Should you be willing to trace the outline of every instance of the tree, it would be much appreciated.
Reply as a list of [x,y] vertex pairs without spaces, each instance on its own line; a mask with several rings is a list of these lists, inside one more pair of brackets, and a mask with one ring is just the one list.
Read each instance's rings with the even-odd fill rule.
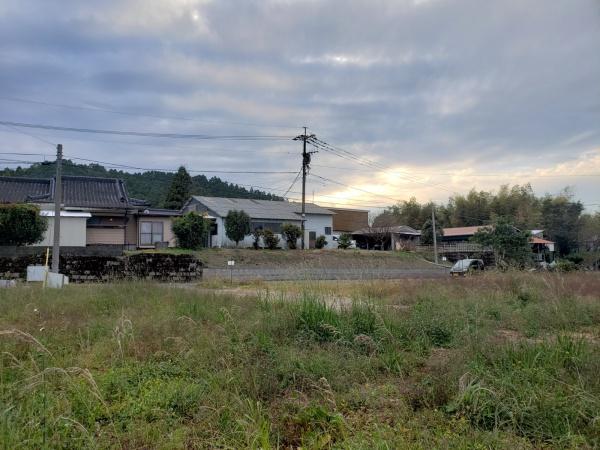
[[352,237],[351,235],[347,233],[342,233],[338,239],[338,248],[345,249],[349,248],[351,246],[352,242]]
[[491,208],[490,204],[493,197],[492,193],[483,191],[475,191],[473,188],[466,196],[458,195],[451,198],[447,208],[451,210],[451,220],[452,226],[458,227],[463,226],[475,226],[489,220],[491,216]]
[[[421,245],[433,245],[433,224],[431,219],[427,219],[421,228],[421,234],[420,241]],[[443,230],[436,220],[436,232],[437,242],[440,243],[443,236]]]
[[297,241],[300,237],[302,232],[300,228],[296,225],[292,224],[284,224],[281,228],[282,234],[286,241],[287,245],[289,249],[297,249]]
[[479,230],[470,240],[485,247],[491,247],[494,251],[496,266],[511,266],[522,267],[528,264],[531,260],[531,245],[529,241],[530,236],[529,232],[519,230],[505,218],[499,218],[493,226],[485,227]]
[[584,208],[582,203],[572,201],[573,194],[568,190],[564,190],[560,195],[553,197],[548,195],[543,198],[541,202],[542,218],[542,224],[545,232],[545,236],[556,242],[558,252],[560,256],[566,255],[576,250],[578,245],[578,238],[582,224],[580,218],[582,212]]
[[226,236],[231,240],[235,242],[237,247],[240,241],[244,239],[245,236],[250,234],[250,217],[244,210],[230,210],[225,219],[225,226]]
[[578,239],[580,251],[596,251],[600,250],[600,212],[596,212],[594,215],[590,214],[586,214],[582,215],[580,220],[581,224],[581,227]]
[[202,247],[209,228],[207,220],[196,212],[190,212],[173,220],[172,229],[177,239],[179,247],[189,249],[198,249]]
[[536,197],[530,184],[526,184],[522,186],[516,185],[511,188],[507,185],[501,186],[497,194],[492,197],[490,204],[491,215],[494,217],[502,217],[510,219],[515,226],[521,229],[533,229],[540,226],[541,213],[540,206],[540,200]]
[[27,204],[16,204],[12,205],[0,205],[0,245],[9,245],[20,246],[33,244],[42,240],[47,227],[47,221],[45,217],[40,216],[40,210],[38,206]]
[[192,184],[192,179],[184,166],[180,166],[172,181],[164,203],[164,207],[170,209],[181,209],[189,197]]
[[271,230],[267,229],[266,228],[263,232],[263,237],[264,243],[267,248],[271,250],[275,250],[277,248],[280,241],[279,237],[276,236]]

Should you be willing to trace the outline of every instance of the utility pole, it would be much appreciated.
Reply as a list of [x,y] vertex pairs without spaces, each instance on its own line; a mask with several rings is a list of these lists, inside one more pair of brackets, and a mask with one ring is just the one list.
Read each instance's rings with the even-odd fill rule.
[[434,253],[435,263],[438,264],[438,260],[437,241],[436,227],[435,216],[435,207],[432,203],[432,225],[433,237]]
[[62,198],[62,144],[57,144],[56,171],[54,194],[55,205],[54,214],[53,246],[52,257],[52,264],[51,271],[55,273],[59,273],[60,242],[60,217]]
[[316,153],[316,151],[308,152],[306,150],[306,144],[309,139],[317,137],[313,134],[307,136],[307,127],[303,127],[305,133],[294,138],[294,140],[300,140],[303,142],[302,163],[302,198],[301,221],[301,247],[304,251],[305,247],[305,208],[306,186],[306,179],[310,164],[311,160],[311,154]]

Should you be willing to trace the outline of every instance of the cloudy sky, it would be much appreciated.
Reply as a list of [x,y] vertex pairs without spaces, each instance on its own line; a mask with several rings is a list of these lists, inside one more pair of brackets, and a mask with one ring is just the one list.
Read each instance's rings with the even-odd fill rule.
[[[314,157],[307,190],[310,200],[360,206],[382,206],[414,196],[421,201],[446,201],[449,196],[474,188],[490,190],[507,183],[531,183],[537,193],[556,193],[568,185],[592,211],[600,201],[600,0],[331,0],[260,0],[254,1],[160,0],[0,0],[0,121],[94,129],[221,136],[281,136],[276,140],[196,140],[55,131],[0,125],[3,152],[52,154],[52,143],[63,143],[66,157],[79,157],[139,167],[171,169],[183,164],[190,170],[297,171],[300,165],[300,142],[290,140],[306,126],[322,140],[336,147],[338,155],[322,149]],[[227,181],[268,188],[281,195],[293,183],[294,173],[271,174],[221,174]],[[0,155],[0,167],[18,160],[40,160],[44,156]],[[298,199],[301,183],[296,183],[288,196]]]

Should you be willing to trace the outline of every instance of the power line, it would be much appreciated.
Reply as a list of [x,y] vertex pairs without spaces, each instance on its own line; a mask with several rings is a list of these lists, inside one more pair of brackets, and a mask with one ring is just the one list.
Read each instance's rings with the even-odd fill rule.
[[54,156],[50,154],[37,153],[33,153],[13,152],[0,152],[0,155],[8,155],[27,156],[45,156],[43,157],[50,156]]
[[344,183],[340,182],[312,173],[311,175],[327,182],[328,182],[340,185],[345,187],[363,192],[369,194],[373,196],[381,197],[390,199],[395,202],[398,202],[398,199],[397,199],[383,195],[374,193],[366,190],[348,185]]
[[[509,175],[514,176],[521,176],[529,178],[551,178],[574,177],[595,177],[600,176],[600,173],[567,174],[545,175],[538,175],[507,173],[496,173],[474,174],[459,174],[448,172],[418,172],[410,171],[411,174],[424,175],[444,175],[466,177],[476,178],[479,177],[501,177]],[[322,168],[335,169],[346,171],[355,171],[359,172],[365,170],[358,168],[351,168],[339,166],[331,166],[327,165],[313,164],[313,167],[318,167]],[[404,174],[404,172],[399,172],[388,170],[389,173],[400,174]]]
[[56,126],[43,124],[36,124],[7,121],[0,121],[0,124],[9,126],[50,130],[55,131],[62,131],[82,133],[105,134],[158,138],[185,139],[212,140],[237,140],[242,141],[263,140],[267,141],[280,140],[288,140],[292,138],[291,136],[263,135],[215,135],[195,134],[173,133],[159,133],[131,131],[108,130],[84,128]]
[[[78,157],[70,155],[64,159],[70,159],[101,164],[106,166],[137,170],[149,171],[170,172],[177,172],[178,169],[152,168],[139,167],[110,162]],[[254,171],[242,170],[238,171],[234,170],[201,170],[185,169],[189,172],[198,173],[217,173],[240,174],[292,174],[297,173],[292,171]]]
[[[178,169],[150,168],[132,166],[128,165],[111,162],[78,157],[70,155],[68,159],[95,163],[104,165],[108,167],[114,167],[147,171],[172,172],[177,172]],[[239,174],[294,174],[294,171],[272,171],[228,170],[218,170],[214,169],[208,170],[203,170],[185,169],[189,172],[198,173],[216,173]],[[39,153],[0,152],[0,155],[33,156],[41,156],[45,157],[50,155]],[[25,161],[10,159],[0,159],[2,161],[6,161],[26,163],[30,164],[41,163],[41,161]]]
[[24,103],[47,106],[59,108],[80,110],[107,113],[138,117],[164,119],[205,123],[235,125],[253,127],[270,128],[297,129],[297,126],[259,124],[255,123],[227,121],[217,121],[186,117],[163,115],[142,114],[123,111],[112,108],[104,108],[75,105],[69,105],[36,100],[13,97],[0,96],[0,100]]
[[329,144],[324,141],[317,139],[312,139],[311,144],[341,158],[346,159],[371,168],[374,168],[387,173],[391,173],[408,180],[417,183],[432,187],[438,187],[454,194],[459,193],[450,188],[439,183],[430,183],[424,182],[408,175],[397,172],[390,172],[388,168],[371,160],[361,157],[351,152]]
[[13,130],[15,132],[31,137],[40,141],[46,144],[48,144],[54,147],[57,145],[50,141],[40,137],[32,133],[27,132],[22,130],[20,130],[14,126],[4,123],[3,125],[8,128]]
[[286,197],[287,195],[293,187],[298,180],[302,172],[302,170],[300,170],[296,175],[296,176],[290,186],[285,192],[282,197]]

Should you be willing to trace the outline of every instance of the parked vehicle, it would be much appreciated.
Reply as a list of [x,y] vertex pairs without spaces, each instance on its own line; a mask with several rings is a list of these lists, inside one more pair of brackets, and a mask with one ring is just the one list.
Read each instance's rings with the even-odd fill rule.
[[483,260],[479,259],[464,259],[456,262],[450,271],[450,276],[464,276],[470,273],[484,270],[484,264]]
[[[332,239],[335,243],[335,247],[337,247],[337,244],[339,240],[340,236],[339,234],[334,234],[333,236],[332,234]],[[350,242],[350,246],[347,248],[355,249],[357,248],[357,244],[356,240],[351,240]]]

